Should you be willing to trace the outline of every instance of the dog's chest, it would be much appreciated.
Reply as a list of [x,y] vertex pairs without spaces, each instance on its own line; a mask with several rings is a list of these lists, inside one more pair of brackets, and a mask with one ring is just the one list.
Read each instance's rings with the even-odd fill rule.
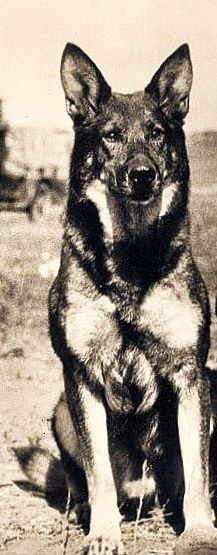
[[[160,285],[155,286],[150,292],[145,295],[141,302],[135,309],[135,316],[131,323],[119,327],[123,330],[122,341],[123,348],[114,365],[107,370],[106,377],[107,392],[110,406],[114,409],[122,406],[126,411],[127,408],[142,412],[150,410],[154,404],[160,392],[161,377],[168,377],[176,369],[184,363],[189,351],[196,349],[198,338],[198,330],[201,323],[201,314],[200,307],[192,302],[187,289],[184,285],[174,287],[170,284],[164,286]],[[132,307],[130,307],[130,315],[132,318]]]
[[66,323],[66,337],[68,346],[83,364],[89,380],[93,385],[98,383],[103,387],[108,404],[112,410],[127,413],[135,410],[139,412],[150,410],[159,395],[159,377],[172,371],[172,366],[182,360],[183,352],[196,346],[201,316],[198,306],[193,304],[186,289],[180,286],[175,288],[170,285],[157,285],[146,294],[138,305],[129,309],[130,318],[127,322],[127,306],[123,310],[124,318],[115,305],[108,297],[102,296],[94,301],[79,296],[74,299],[74,305],[68,312]]

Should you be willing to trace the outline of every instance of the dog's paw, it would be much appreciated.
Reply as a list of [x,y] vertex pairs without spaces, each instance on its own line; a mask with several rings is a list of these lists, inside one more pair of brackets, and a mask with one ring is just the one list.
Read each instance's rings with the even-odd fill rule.
[[193,528],[186,531],[177,539],[175,547],[174,555],[217,555],[217,530],[212,527],[202,526],[199,528]]
[[115,545],[113,541],[110,540],[103,537],[98,537],[100,538],[92,538],[90,541],[88,548],[86,552],[87,555],[125,555],[125,551],[122,542],[119,542],[119,543]]

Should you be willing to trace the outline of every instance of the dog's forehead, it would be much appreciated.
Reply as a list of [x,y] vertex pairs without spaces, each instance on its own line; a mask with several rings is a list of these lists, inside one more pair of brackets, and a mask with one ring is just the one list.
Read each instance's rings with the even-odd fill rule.
[[116,121],[121,125],[129,127],[133,124],[138,121],[145,123],[151,120],[158,118],[159,114],[157,108],[156,110],[156,105],[149,95],[143,92],[136,92],[131,94],[125,94],[113,93],[110,98],[108,103],[103,107],[103,112],[106,118],[106,119]]

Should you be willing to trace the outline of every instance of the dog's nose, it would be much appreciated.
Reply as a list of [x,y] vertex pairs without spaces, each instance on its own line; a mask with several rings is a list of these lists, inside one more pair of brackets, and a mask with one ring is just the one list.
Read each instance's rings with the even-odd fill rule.
[[153,194],[153,186],[156,176],[156,172],[154,168],[152,167],[141,166],[143,167],[132,168],[129,173],[129,178],[131,183],[132,189],[132,196],[134,200],[139,200],[144,201],[149,199]]

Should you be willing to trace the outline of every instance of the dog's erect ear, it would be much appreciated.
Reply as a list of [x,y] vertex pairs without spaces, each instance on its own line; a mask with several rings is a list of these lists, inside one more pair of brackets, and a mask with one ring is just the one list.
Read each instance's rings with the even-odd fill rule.
[[146,90],[159,104],[168,118],[177,122],[182,123],[189,109],[189,95],[192,83],[193,76],[189,48],[187,44],[183,44],[162,64],[152,79]]
[[96,66],[84,52],[78,47],[72,44],[68,43],[65,48],[62,56],[61,65],[61,79],[63,88],[65,93],[67,110],[71,118],[76,122],[83,123],[81,122],[91,121],[97,113],[101,102],[106,102],[111,94],[111,90],[104,79],[102,75]]

